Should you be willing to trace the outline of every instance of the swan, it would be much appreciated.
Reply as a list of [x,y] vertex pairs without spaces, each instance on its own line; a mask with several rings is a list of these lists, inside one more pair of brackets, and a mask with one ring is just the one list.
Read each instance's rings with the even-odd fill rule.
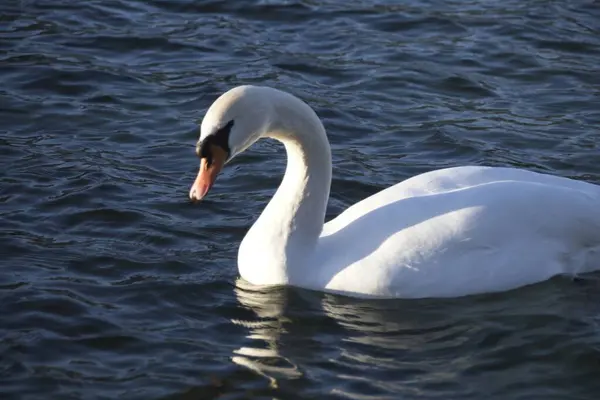
[[354,204],[331,221],[324,223],[332,175],[331,151],[323,124],[312,108],[294,95],[271,87],[245,85],[233,88],[223,94],[210,106],[201,123],[196,152],[200,160],[199,172],[189,192],[191,201],[201,200],[208,194],[224,164],[262,138],[271,138],[283,142],[287,155],[287,166],[280,186],[240,244],[238,252],[239,275],[250,284],[259,286],[286,285],[362,298],[444,298],[505,291],[546,280],[557,275],[575,275],[600,269],[600,185],[509,167],[464,166],[441,169],[414,176]]

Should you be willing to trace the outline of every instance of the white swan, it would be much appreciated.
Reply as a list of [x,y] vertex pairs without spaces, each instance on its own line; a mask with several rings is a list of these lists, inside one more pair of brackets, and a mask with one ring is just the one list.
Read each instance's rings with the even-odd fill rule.
[[600,187],[589,183],[517,169],[470,166],[444,169],[421,174],[390,187],[350,207],[336,218],[324,224],[332,171],[330,148],[323,125],[313,110],[304,102],[290,94],[269,87],[239,86],[225,93],[212,104],[202,122],[197,152],[201,160],[199,173],[189,193],[191,200],[201,200],[210,189],[223,165],[263,136],[276,139],[284,144],[288,160],[284,178],[276,193],[241,243],[238,256],[240,277],[255,285],[289,285],[362,297],[399,298],[450,297],[506,290],[541,281],[559,274],[577,274],[600,269]]

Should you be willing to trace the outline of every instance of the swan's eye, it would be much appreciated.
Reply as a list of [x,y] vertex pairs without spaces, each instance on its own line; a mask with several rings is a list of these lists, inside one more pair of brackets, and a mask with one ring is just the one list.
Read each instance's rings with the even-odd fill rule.
[[229,158],[231,151],[229,145],[229,134],[234,124],[234,120],[230,120],[228,123],[214,132],[207,136],[196,145],[196,153],[199,158],[207,158],[207,163],[210,167],[212,160],[211,144],[213,146],[218,146],[224,150]]
[[209,167],[212,163],[212,159],[211,144],[215,145],[214,144],[214,136],[207,136],[203,141],[198,143],[196,149],[196,153],[200,159],[207,159],[207,164]]

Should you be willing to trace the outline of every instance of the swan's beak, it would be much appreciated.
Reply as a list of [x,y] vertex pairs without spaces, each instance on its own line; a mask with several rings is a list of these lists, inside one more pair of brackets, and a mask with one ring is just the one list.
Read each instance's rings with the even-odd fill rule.
[[211,163],[209,164],[207,158],[201,158],[200,169],[196,178],[190,190],[189,195],[190,199],[195,201],[200,200],[208,193],[215,181],[217,176],[221,170],[227,158],[227,152],[217,145],[210,145]]

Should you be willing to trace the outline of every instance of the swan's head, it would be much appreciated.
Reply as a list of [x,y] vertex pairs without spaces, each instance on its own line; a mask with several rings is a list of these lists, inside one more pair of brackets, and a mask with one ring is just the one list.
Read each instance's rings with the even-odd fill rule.
[[202,121],[199,140],[196,147],[196,152],[200,160],[200,169],[196,179],[191,188],[189,194],[191,200],[201,200],[209,191],[225,163],[245,150],[261,137],[268,129],[270,119],[271,109],[265,88],[250,86],[241,86],[230,90],[219,97],[209,108]]

